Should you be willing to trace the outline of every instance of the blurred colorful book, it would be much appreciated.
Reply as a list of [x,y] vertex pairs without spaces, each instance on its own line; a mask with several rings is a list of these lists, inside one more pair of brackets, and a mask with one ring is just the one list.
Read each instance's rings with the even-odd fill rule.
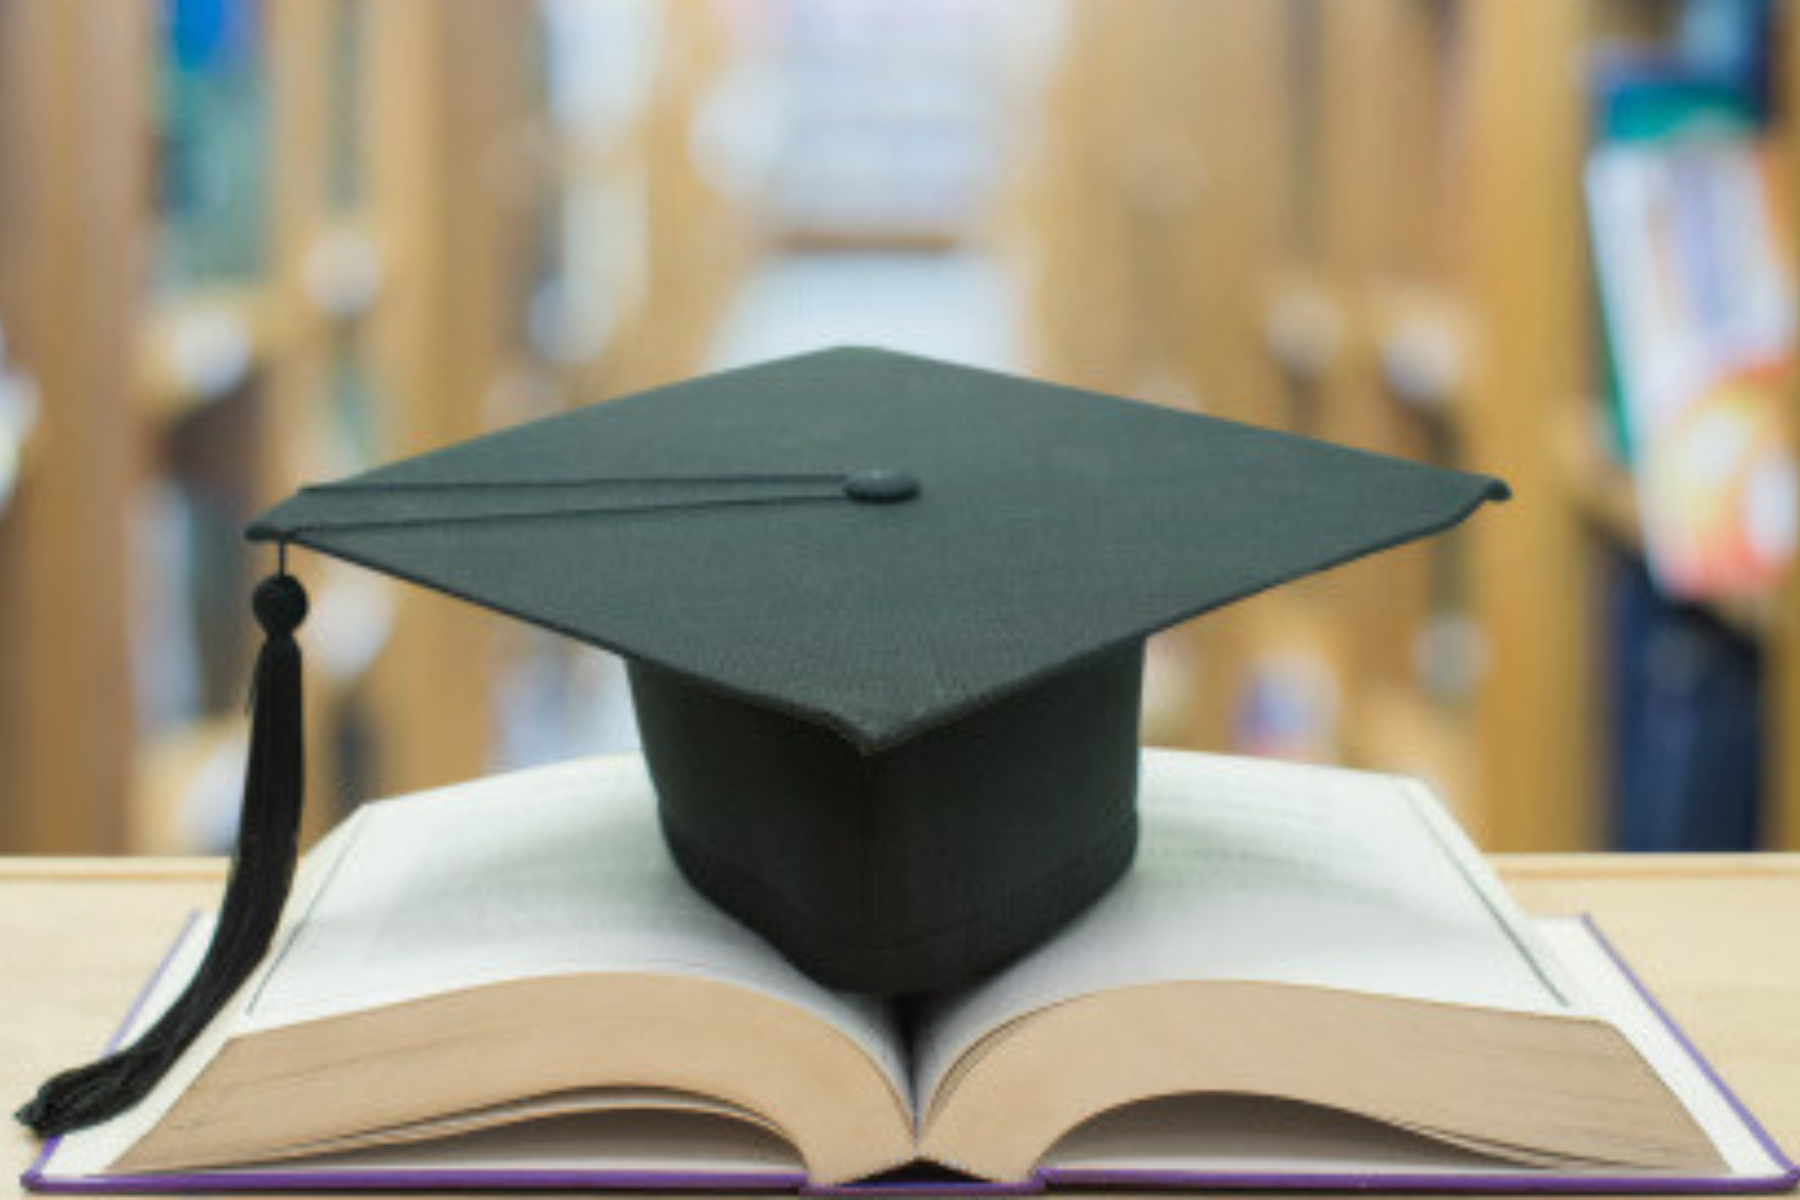
[[1614,570],[1609,591],[1609,683],[1611,844],[1615,849],[1652,852],[1753,850],[1759,846],[1766,737],[1761,701],[1766,681],[1758,649],[1697,607],[1670,601],[1651,581],[1640,563],[1626,559]]
[[1601,98],[1602,140],[1590,156],[1586,180],[1594,259],[1624,442],[1637,480],[1647,553],[1658,583],[1672,594],[1696,598],[1765,589],[1792,559],[1800,523],[1800,481],[1793,458],[1787,398],[1793,379],[1795,309],[1785,162],[1753,126],[1753,112],[1728,90],[1674,78],[1611,85]]

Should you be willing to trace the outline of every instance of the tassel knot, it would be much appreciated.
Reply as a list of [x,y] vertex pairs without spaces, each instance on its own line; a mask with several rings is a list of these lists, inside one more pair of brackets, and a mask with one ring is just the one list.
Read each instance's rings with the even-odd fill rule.
[[252,600],[253,611],[266,636],[273,638],[291,638],[309,614],[309,601],[305,591],[295,578],[284,573],[271,576],[263,580],[255,590]]

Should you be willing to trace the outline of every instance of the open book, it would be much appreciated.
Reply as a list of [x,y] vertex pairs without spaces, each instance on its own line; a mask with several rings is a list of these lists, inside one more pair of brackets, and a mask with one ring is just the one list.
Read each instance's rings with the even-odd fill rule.
[[[635,757],[571,763],[364,807],[308,857],[275,952],[203,1038],[138,1109],[54,1144],[26,1181],[41,1190],[687,1186],[788,1189],[935,1177],[1004,1184],[1475,1187],[1778,1189],[1794,1181],[1791,1167],[1661,1016],[1590,928],[1578,921],[1527,922],[1444,811],[1419,784],[1389,777],[1198,755],[1146,752],[1141,793],[1144,835],[1138,861],[1116,890],[1044,947],[971,989],[898,1007],[822,989],[686,886],[661,843],[649,781]],[[174,996],[205,943],[203,923],[185,936],[133,1026]]]

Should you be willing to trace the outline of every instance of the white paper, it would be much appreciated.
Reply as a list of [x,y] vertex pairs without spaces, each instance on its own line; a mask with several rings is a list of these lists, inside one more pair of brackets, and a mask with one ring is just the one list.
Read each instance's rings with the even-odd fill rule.
[[1095,992],[1133,985],[1191,981],[1282,983],[1525,1011],[1567,1011],[1551,966],[1533,949],[1533,935],[1475,853],[1422,787],[1394,777],[1254,760],[1146,751],[1139,803],[1144,828],[1138,861],[1117,887],[1044,947],[974,989],[948,997],[927,1014],[915,1043],[915,1093],[928,1098],[958,1058],[989,1032],[1035,1010]]
[[801,1008],[851,1037],[907,1097],[899,1035],[889,1010],[870,999],[828,991],[794,968],[761,938],[710,904],[687,884],[668,853],[657,822],[653,792],[639,757],[594,759],[513,774],[366,807],[346,834],[350,842],[249,1006],[247,1027],[266,1028],[497,982],[591,972],[685,974],[733,984]]

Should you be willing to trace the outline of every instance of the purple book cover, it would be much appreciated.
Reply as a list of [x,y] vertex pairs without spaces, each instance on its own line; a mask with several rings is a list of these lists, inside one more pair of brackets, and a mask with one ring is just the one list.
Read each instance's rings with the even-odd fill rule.
[[[766,1192],[838,1196],[1027,1195],[1052,1190],[1128,1189],[1178,1191],[1321,1191],[1552,1194],[1762,1194],[1786,1192],[1800,1181],[1800,1170],[1778,1147],[1590,919],[1582,920],[1613,964],[1717,1090],[1777,1167],[1775,1174],[1755,1176],[1537,1173],[1403,1173],[1263,1172],[1052,1169],[1023,1184],[914,1180],[814,1188],[801,1172],[736,1174],[717,1172],[521,1169],[324,1169],[305,1166],[55,1179],[44,1173],[60,1139],[49,1140],[20,1181],[30,1191],[49,1194],[140,1195],[185,1193],[443,1191],[581,1191],[731,1193]],[[108,1047],[112,1049],[130,1027],[186,936],[185,928],[137,998]]]

